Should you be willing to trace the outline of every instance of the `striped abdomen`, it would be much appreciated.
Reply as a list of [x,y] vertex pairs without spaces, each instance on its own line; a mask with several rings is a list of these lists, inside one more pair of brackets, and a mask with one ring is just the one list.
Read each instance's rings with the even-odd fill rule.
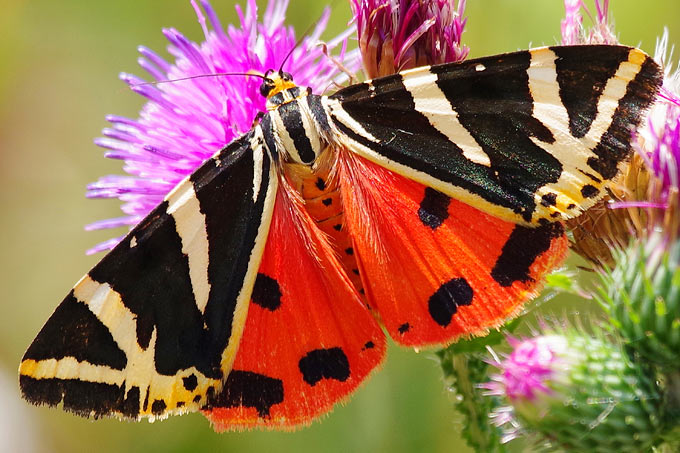
[[295,170],[288,172],[289,180],[293,186],[301,195],[304,200],[306,210],[322,231],[329,236],[331,244],[337,253],[340,263],[357,290],[363,295],[363,289],[353,248],[352,240],[346,228],[343,228],[343,209],[340,189],[336,178],[329,177],[330,171],[325,168],[314,171],[309,167],[295,166]]

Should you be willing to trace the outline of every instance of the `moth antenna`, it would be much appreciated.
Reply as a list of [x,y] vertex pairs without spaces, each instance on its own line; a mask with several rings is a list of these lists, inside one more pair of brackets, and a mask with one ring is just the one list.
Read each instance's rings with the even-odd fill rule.
[[151,85],[157,85],[165,83],[175,82],[195,79],[202,78],[212,77],[227,76],[254,76],[263,79],[267,78],[264,75],[256,73],[246,72],[248,73],[221,73],[203,74],[185,77],[165,80],[146,82],[139,83],[130,85],[130,87],[135,87]]

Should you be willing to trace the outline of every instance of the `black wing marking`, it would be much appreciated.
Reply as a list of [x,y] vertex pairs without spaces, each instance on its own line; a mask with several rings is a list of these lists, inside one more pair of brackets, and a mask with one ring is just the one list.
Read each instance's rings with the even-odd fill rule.
[[464,62],[419,68],[345,88],[323,101],[336,129],[337,142],[383,166],[506,220],[529,225],[535,225],[571,217],[601,198],[603,185],[617,174],[619,164],[630,154],[630,133],[654,99],[662,80],[662,71],[652,59],[637,49],[619,46],[572,46],[543,48],[477,59]]
[[179,185],[138,225],[78,283],[52,315],[25,354],[20,369],[20,385],[24,397],[32,403],[54,405],[63,402],[64,408],[84,416],[160,417],[198,409],[219,390],[233,362],[245,321],[248,305],[269,228],[278,181],[273,164],[264,146],[261,128],[256,128],[219,152]]

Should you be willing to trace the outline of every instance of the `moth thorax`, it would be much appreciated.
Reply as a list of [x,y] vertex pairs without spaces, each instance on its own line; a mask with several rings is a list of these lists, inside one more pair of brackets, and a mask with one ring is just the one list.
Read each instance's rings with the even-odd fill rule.
[[[309,166],[313,166],[327,144],[319,124],[310,108],[309,99],[315,97],[306,93],[298,98],[281,104],[275,109],[270,112],[274,129],[274,133],[280,141],[285,161]],[[290,89],[271,97],[270,100],[274,100],[278,96],[294,90]]]
[[304,89],[297,86],[292,86],[279,91],[273,90],[267,98],[267,105],[266,103],[267,110],[271,111],[286,103],[294,101],[309,94],[309,89]]

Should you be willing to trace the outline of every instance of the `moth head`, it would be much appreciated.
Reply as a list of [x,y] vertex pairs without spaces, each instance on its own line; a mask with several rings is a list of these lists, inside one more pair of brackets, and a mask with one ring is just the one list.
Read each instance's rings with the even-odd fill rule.
[[275,95],[284,90],[296,87],[291,74],[280,70],[276,72],[272,70],[268,70],[265,74],[260,89],[261,95],[267,98],[270,98]]

